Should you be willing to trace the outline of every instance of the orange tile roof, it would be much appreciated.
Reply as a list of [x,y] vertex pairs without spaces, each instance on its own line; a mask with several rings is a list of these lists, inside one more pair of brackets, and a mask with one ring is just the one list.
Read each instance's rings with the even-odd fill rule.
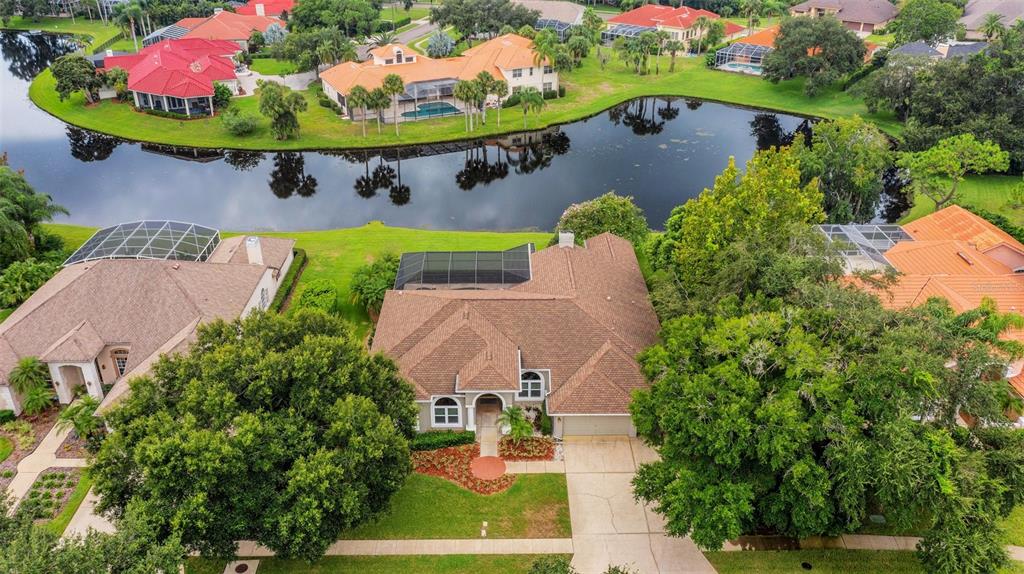
[[885,257],[896,269],[906,274],[941,275],[991,275],[1012,274],[1012,269],[979,251],[966,241],[946,241],[908,241],[900,242],[885,253]]
[[285,22],[275,17],[237,14],[229,11],[220,11],[205,19],[186,18],[178,22],[177,25],[190,29],[184,38],[200,38],[216,40],[247,41],[253,31],[265,32],[273,23],[285,27]]
[[986,220],[957,205],[953,205],[902,226],[916,240],[932,240],[949,239],[965,241],[974,244],[977,249],[984,252],[996,246],[1003,244],[1024,253],[1024,246],[1010,235]]
[[778,35],[780,28],[778,24],[764,29],[747,36],[738,38],[736,42],[738,43],[754,45],[772,48],[774,47],[775,40]]

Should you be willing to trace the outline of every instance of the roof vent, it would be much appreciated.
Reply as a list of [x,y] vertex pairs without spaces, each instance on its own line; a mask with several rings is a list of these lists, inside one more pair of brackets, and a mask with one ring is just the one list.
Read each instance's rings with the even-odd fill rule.
[[558,232],[558,246],[561,248],[573,248],[575,245],[575,238],[574,233],[570,231],[564,232]]
[[973,260],[964,252],[958,250],[957,255],[968,264],[973,266],[974,264]]

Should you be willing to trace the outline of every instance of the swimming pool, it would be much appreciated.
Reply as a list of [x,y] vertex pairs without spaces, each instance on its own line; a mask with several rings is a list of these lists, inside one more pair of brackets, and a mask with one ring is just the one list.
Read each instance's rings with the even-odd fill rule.
[[720,70],[755,75],[762,75],[762,65],[736,62],[729,62],[718,66],[719,71]]
[[404,118],[416,118],[414,119],[451,115],[461,113],[455,106],[447,102],[426,102],[428,103],[419,104],[416,111],[404,112],[400,115]]

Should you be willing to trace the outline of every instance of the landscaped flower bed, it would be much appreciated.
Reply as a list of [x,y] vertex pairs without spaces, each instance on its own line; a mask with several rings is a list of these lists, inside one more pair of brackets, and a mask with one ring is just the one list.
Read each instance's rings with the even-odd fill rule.
[[33,520],[48,520],[53,518],[61,512],[75,490],[80,478],[80,470],[73,468],[51,468],[40,474],[25,497],[18,506],[18,513],[23,515],[28,514]]
[[415,451],[411,453],[414,471],[424,474],[444,478],[467,489],[480,494],[494,494],[508,489],[516,480],[515,475],[506,474],[496,479],[486,480],[478,478],[471,472],[470,465],[471,461],[479,456],[479,444],[472,444],[427,451]]
[[6,459],[0,462],[0,493],[4,491],[16,474],[16,468],[18,463],[33,452],[38,445],[54,425],[60,409],[55,407],[33,417],[25,416],[13,421],[0,425],[0,435],[4,436],[12,442],[14,450]]
[[515,442],[509,435],[500,439],[498,447],[498,455],[506,461],[528,461],[553,460],[555,452],[555,441],[550,437],[527,437]]

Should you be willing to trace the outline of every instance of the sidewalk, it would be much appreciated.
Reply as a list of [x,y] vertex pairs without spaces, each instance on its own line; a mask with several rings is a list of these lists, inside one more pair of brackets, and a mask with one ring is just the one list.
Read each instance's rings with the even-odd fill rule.
[[33,453],[20,461],[16,468],[17,474],[7,488],[7,493],[12,499],[12,508],[16,507],[18,502],[25,496],[40,473],[45,470],[52,467],[67,467],[82,468],[87,466],[87,459],[57,458],[56,453],[58,449],[70,432],[70,429],[62,431],[55,425],[42,440]]

